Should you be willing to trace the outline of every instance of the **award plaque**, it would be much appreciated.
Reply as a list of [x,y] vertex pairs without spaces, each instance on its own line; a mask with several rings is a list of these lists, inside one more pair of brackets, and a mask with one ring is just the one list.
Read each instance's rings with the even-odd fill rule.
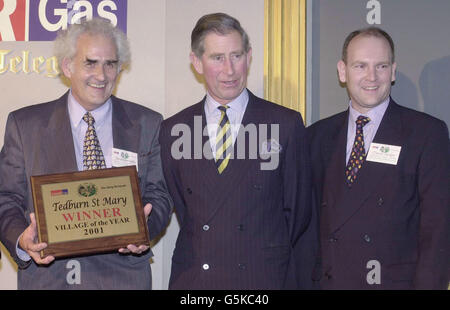
[[135,165],[126,167],[92,170],[77,172],[36,176],[31,176],[31,181],[39,241],[49,244],[41,253],[41,258],[50,255],[56,257],[64,257],[91,254],[112,251],[124,248],[129,244],[133,244],[137,246],[150,244],[147,225],[142,205]]

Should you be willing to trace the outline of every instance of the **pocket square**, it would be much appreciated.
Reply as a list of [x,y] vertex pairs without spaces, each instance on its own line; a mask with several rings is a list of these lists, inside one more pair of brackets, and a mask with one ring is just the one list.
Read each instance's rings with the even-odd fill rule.
[[265,141],[263,141],[261,148],[261,154],[263,155],[272,154],[276,154],[281,152],[282,151],[282,147],[277,140],[273,139],[269,139]]

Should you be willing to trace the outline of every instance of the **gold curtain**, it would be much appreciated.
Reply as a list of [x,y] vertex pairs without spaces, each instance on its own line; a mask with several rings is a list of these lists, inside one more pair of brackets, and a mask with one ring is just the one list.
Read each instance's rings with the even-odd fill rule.
[[306,0],[265,0],[264,58],[264,98],[300,112],[305,120],[306,114],[306,4]]

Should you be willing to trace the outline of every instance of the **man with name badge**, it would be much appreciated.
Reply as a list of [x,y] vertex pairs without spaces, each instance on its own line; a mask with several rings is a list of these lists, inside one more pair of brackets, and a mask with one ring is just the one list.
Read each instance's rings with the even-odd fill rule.
[[0,234],[2,242],[18,265],[18,289],[151,289],[151,272],[149,262],[152,253],[147,245],[129,245],[115,253],[92,255],[56,260],[52,256],[40,257],[40,252],[48,245],[37,241],[37,227],[30,184],[30,176],[109,168],[113,166],[136,165],[138,171],[139,185],[150,237],[155,238],[167,225],[171,209],[171,201],[166,188],[160,161],[159,130],[162,119],[161,115],[147,108],[118,98],[112,95],[119,74],[130,61],[129,45],[125,34],[104,19],[96,18],[90,21],[82,21],[59,33],[55,43],[55,52],[64,75],[70,82],[72,88],[60,98],[50,102],[26,107],[10,113],[6,126],[4,145],[0,154]]
[[352,32],[343,44],[342,58],[337,65],[339,80],[346,85],[350,100],[348,110],[317,122],[307,129],[313,163],[313,178],[315,194],[320,210],[320,227],[321,261],[315,276],[323,289],[447,289],[449,279],[450,215],[450,147],[447,127],[444,122],[429,115],[400,106],[390,96],[391,84],[395,79],[396,65],[392,38],[384,31],[374,26]]
[[252,52],[247,34],[236,19],[224,13],[207,14],[199,19],[191,34],[191,62],[196,71],[204,77],[207,93],[204,99],[162,122],[160,135],[163,169],[181,227],[173,256],[169,289],[259,289],[310,288],[312,283],[311,277],[314,260],[314,247],[316,243],[306,237],[307,233],[314,237],[317,227],[311,219],[311,197],[310,174],[305,128],[299,113],[256,97],[246,87],[247,78]]

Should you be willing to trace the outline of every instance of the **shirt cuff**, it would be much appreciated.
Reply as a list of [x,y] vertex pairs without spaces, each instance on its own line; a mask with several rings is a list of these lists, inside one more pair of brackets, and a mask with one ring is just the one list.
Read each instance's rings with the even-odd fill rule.
[[16,245],[16,253],[19,259],[21,259],[23,261],[27,262],[31,260],[31,258],[26,251],[22,250],[19,246],[19,241],[22,235],[22,233],[17,240]]

